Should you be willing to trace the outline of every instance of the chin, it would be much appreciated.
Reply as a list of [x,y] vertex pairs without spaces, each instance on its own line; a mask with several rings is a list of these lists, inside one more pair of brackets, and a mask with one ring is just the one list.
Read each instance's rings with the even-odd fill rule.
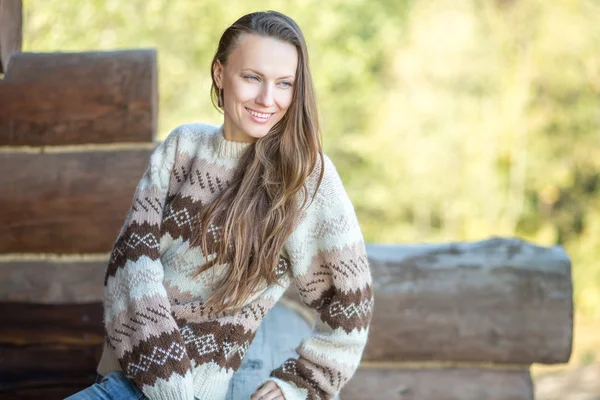
[[259,126],[257,126],[251,122],[245,131],[247,135],[257,139],[261,138],[267,135],[271,129],[274,125],[274,124],[265,125]]

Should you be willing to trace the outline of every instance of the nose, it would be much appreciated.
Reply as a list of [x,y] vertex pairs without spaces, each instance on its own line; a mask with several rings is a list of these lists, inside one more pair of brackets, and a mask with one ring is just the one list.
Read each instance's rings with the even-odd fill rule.
[[273,92],[273,88],[271,84],[265,83],[262,87],[260,92],[256,100],[257,103],[265,107],[271,107],[274,103]]

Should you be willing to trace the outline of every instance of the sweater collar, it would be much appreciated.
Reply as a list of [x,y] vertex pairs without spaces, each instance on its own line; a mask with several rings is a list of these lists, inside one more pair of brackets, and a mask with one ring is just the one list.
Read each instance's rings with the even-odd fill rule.
[[221,125],[214,136],[214,140],[213,142],[215,151],[219,157],[224,158],[232,158],[236,159],[240,157],[242,153],[246,150],[251,143],[247,142],[242,142],[227,140],[224,136],[224,127],[225,126]]

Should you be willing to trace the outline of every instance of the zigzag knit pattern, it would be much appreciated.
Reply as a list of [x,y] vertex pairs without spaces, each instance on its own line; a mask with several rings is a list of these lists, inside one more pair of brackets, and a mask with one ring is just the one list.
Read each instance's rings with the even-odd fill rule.
[[[212,294],[213,286],[227,271],[228,265],[218,265],[194,277],[194,273],[206,262],[201,248],[189,245],[195,220],[201,207],[211,202],[229,185],[240,157],[249,144],[225,140],[222,127],[203,124],[186,124],[175,129],[153,154],[148,168],[137,187],[129,213],[113,247],[105,278],[105,346],[97,372],[104,375],[114,370],[122,370],[149,399],[221,400],[225,398],[231,377],[240,366],[262,320],[291,284],[296,286],[304,303],[318,312],[314,333],[297,348],[298,357],[288,360],[271,374],[271,378],[281,389],[287,400],[332,398],[336,396],[358,367],[367,338],[373,305],[372,282],[363,239],[353,207],[329,158],[313,172],[307,181],[308,189],[314,188],[320,169],[324,167],[324,179],[312,203],[303,210],[300,222],[285,244],[276,272],[282,285],[265,285],[236,312],[215,313],[203,303]],[[208,238],[213,244],[220,239],[220,226],[210,225]]]

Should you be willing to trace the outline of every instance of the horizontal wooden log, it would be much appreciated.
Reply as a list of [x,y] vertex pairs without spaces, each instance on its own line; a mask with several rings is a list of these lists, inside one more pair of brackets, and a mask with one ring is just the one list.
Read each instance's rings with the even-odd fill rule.
[[36,382],[53,380],[58,381],[69,379],[83,380],[87,377],[93,377],[100,358],[102,347],[98,345],[87,347],[39,348],[30,349],[14,348],[1,348],[2,358],[0,364],[0,384],[3,389],[31,386]]
[[0,0],[0,73],[4,73],[8,70],[7,66],[13,53],[21,52],[22,40],[22,0]]
[[[376,295],[375,308],[365,359],[377,361],[422,361],[426,360],[480,362],[519,363],[525,364],[565,362],[569,357],[572,338],[572,300],[569,259],[560,248],[541,248],[518,240],[494,239],[470,244],[411,246],[394,246],[383,250],[373,245],[368,245]],[[102,301],[101,279],[106,265],[89,265],[89,269],[83,264],[38,262],[34,263],[8,263],[0,268],[0,275],[4,282],[2,299],[36,302]],[[52,280],[52,276],[65,277]]]
[[375,310],[365,359],[381,361],[421,361],[425,360],[532,364],[530,363],[559,363],[568,361],[571,351],[573,320],[572,286],[569,259],[561,247],[546,248],[535,246],[516,239],[492,239],[481,242],[414,246],[368,245],[368,254],[374,276]]
[[94,383],[93,377],[88,377],[85,379],[69,380],[65,382],[54,382],[50,384],[32,384],[31,386],[20,388],[15,388],[0,390],[0,400],[37,400],[41,399],[48,400],[62,400]]
[[49,305],[1,302],[0,307],[0,321],[2,321],[2,328],[0,332],[0,346],[7,347],[28,347],[56,345],[87,347],[100,346],[103,340],[102,307],[101,303],[61,305]]
[[148,164],[151,150],[129,150],[125,151],[99,151],[53,154],[0,153],[0,170],[7,172],[0,175],[0,221],[0,253],[96,253],[109,252],[122,226],[132,201],[135,188]]
[[70,303],[100,302],[103,297],[103,281],[109,258],[103,261],[74,261],[70,262],[62,261],[24,261],[0,262],[0,301],[7,302],[18,302],[51,303],[55,304]]
[[487,369],[467,368],[428,369],[417,370],[386,369],[359,369],[355,375],[343,389],[340,396],[344,400],[420,400],[424,399],[463,400],[533,400],[533,385],[528,371],[485,370]]
[[4,80],[0,82],[0,98],[7,99],[0,108],[0,145],[21,146],[61,145],[70,144],[128,142],[152,142],[156,135],[157,111],[157,75],[156,54],[155,50],[127,50],[107,52],[72,53],[20,53],[13,56]]

